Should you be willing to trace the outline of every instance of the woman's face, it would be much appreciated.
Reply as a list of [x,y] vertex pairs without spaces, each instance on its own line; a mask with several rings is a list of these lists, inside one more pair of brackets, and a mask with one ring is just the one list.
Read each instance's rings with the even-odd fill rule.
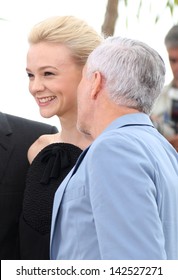
[[44,42],[41,42],[36,44],[32,44],[29,48],[27,55],[27,69],[26,69],[29,79],[29,90],[35,99],[39,107],[41,116],[49,118],[55,115],[59,117],[63,117],[74,113],[77,109],[77,88],[81,78],[82,71],[82,67],[77,65],[76,64],[71,56],[70,50],[65,46],[61,44]]

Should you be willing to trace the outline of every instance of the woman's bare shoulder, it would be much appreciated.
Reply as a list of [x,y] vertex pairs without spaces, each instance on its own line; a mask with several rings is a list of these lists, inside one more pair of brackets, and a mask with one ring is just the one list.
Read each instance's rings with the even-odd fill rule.
[[57,133],[55,134],[41,135],[30,147],[28,151],[28,159],[30,163],[31,164],[33,160],[39,152],[47,146],[53,143],[61,142],[60,141],[60,133]]

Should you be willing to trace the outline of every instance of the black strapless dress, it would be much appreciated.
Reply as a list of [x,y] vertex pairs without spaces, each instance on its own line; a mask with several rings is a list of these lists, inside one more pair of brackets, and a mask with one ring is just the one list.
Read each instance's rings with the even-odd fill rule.
[[60,184],[75,164],[82,150],[76,146],[66,143],[54,143],[44,148],[35,158],[29,168],[26,181],[26,188],[24,193],[23,208],[20,220],[19,232],[20,234],[20,247],[21,259],[26,260],[42,260],[49,259],[50,230],[51,226],[51,219],[54,194]]

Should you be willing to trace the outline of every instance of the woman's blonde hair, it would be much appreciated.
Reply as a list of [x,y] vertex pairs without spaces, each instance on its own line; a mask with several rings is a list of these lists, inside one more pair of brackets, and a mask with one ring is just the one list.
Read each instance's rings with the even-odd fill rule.
[[72,55],[76,62],[78,64],[83,66],[86,62],[89,55],[101,42],[103,38],[90,26],[84,21],[80,19],[73,16],[58,16],[54,17],[48,18],[40,22],[33,27],[29,35],[28,40],[29,44],[35,44],[41,42],[47,42],[63,44],[71,50]]

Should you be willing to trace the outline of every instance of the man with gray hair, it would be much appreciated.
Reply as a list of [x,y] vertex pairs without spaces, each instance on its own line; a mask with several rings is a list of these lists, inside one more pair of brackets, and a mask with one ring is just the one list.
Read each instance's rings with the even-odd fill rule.
[[77,126],[80,131],[93,137],[94,141],[80,156],[74,168],[61,184],[55,195],[53,210],[51,236],[51,259],[128,259],[132,260],[137,259],[178,259],[178,156],[176,151],[168,141],[154,127],[149,116],[153,105],[160,93],[164,84],[165,74],[165,65],[159,54],[152,48],[140,41],[119,37],[107,39],[91,53],[83,70],[83,76],[78,88],[78,115]]
[[157,128],[168,140],[174,147],[178,152],[178,25],[174,25],[168,32],[165,38],[165,43],[173,76],[173,80],[169,84],[165,86],[159,98],[155,104],[152,114],[152,119]]

